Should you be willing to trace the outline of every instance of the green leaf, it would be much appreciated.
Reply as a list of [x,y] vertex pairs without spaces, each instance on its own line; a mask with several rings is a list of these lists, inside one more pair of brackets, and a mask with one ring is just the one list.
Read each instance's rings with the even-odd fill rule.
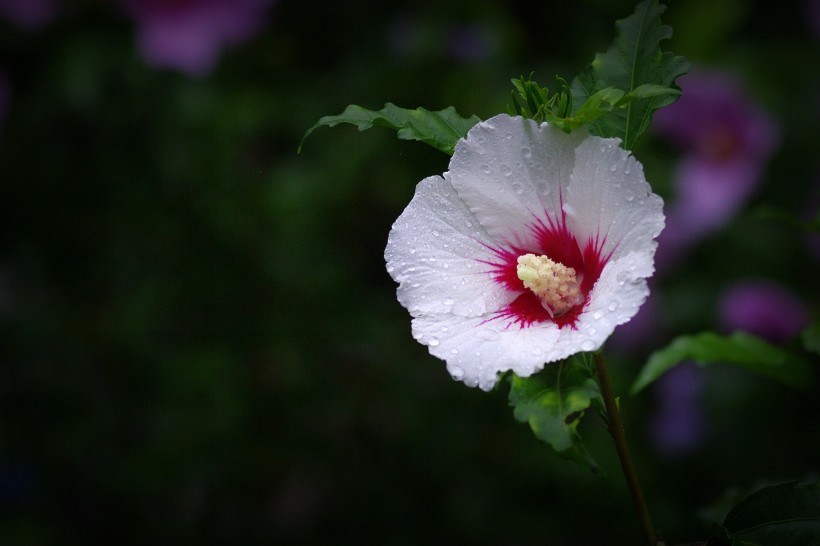
[[803,546],[820,545],[820,483],[799,484],[795,481],[764,488],[750,495],[739,503],[728,513],[721,526],[720,531],[721,538],[733,546]]
[[591,370],[574,360],[547,365],[544,371],[535,376],[523,378],[512,375],[509,399],[514,409],[514,416],[518,421],[528,423],[537,437],[548,444],[560,455],[586,465],[595,472],[600,470],[596,462],[591,458],[582,444],[577,427],[584,413],[592,404],[603,406],[599,389]]
[[720,335],[713,332],[705,332],[690,336],[679,336],[666,347],[652,354],[631,388],[631,393],[635,394],[654,381],[664,373],[682,361],[693,360],[702,366],[712,363],[721,362],[736,365],[747,370],[775,379],[793,387],[802,388],[806,387],[814,380],[810,365],[800,357],[746,333],[738,331],[729,336]]
[[[674,86],[675,79],[688,71],[689,63],[682,57],[661,51],[660,42],[671,37],[672,28],[662,24],[660,16],[667,8],[654,0],[648,0],[639,4],[632,15],[616,22],[617,37],[605,53],[596,55],[592,63],[585,68],[572,84],[573,101],[579,111],[585,102],[599,91],[610,87],[624,91],[627,95],[647,84],[652,85],[655,93],[637,97],[623,108],[615,109],[588,125],[591,133],[606,137],[618,137],[622,139],[624,148],[631,149],[639,136],[648,128],[654,111],[675,101],[680,90]],[[658,93],[658,88],[667,89],[670,93]],[[651,88],[642,88],[647,92]]]
[[625,108],[635,100],[665,95],[680,95],[680,90],[651,84],[645,84],[627,93],[613,87],[608,87],[596,92],[588,98],[581,107],[570,116],[562,118],[554,114],[549,110],[544,111],[544,117],[551,123],[568,132],[578,127],[585,126],[618,108]]
[[361,131],[377,126],[390,128],[398,131],[397,137],[404,140],[417,140],[428,144],[439,150],[451,155],[458,140],[465,137],[469,129],[482,120],[475,116],[462,118],[452,106],[439,111],[434,112],[421,108],[411,110],[398,107],[388,102],[382,110],[376,111],[366,109],[356,105],[349,105],[340,115],[323,117],[304,134],[298,150],[300,153],[305,139],[316,129],[323,126],[332,127],[342,123],[355,125]]
[[801,336],[805,349],[816,354],[820,355],[820,321],[816,321],[807,327],[802,332]]

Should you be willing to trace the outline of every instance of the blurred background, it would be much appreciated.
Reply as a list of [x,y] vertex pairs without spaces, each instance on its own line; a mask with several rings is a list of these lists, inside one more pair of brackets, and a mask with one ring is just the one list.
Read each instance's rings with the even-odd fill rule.
[[[93,544],[439,544],[635,544],[639,533],[609,438],[597,418],[586,419],[581,435],[609,476],[596,476],[547,450],[512,415],[505,384],[488,394],[451,380],[440,362],[411,338],[409,318],[382,261],[387,232],[422,178],[447,170],[448,157],[422,144],[400,141],[386,128],[359,133],[351,126],[317,130],[297,156],[300,137],[320,116],[339,113],[350,102],[378,110],[386,102],[435,110],[454,104],[461,114],[486,118],[507,109],[511,78],[531,73],[550,88],[557,73],[569,80],[613,40],[615,20],[632,13],[634,1],[514,2],[320,2],[303,0],[0,0],[0,545]],[[649,353],[678,334],[743,329],[800,352],[799,332],[817,311],[820,240],[805,225],[820,206],[820,1],[784,3],[698,0],[673,5],[663,17],[676,33],[664,47],[693,61],[692,74],[680,80],[685,98],[663,112],[635,150],[653,186],[667,201],[668,228],[662,236],[652,296],[636,319],[617,330],[611,341],[610,362],[639,469],[657,525],[671,544],[701,539],[722,511],[720,501],[761,483],[812,476],[820,459],[820,397],[817,390],[797,391],[725,366],[681,366],[635,398],[625,393]]]

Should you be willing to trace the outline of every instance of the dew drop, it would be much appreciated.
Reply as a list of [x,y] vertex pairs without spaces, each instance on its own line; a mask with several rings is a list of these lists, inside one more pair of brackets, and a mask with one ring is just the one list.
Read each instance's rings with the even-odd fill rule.
[[486,174],[488,174],[491,172],[491,168],[489,164],[488,164],[485,163],[480,165],[480,169]]
[[459,350],[455,348],[454,348],[449,352],[454,355],[455,355],[459,354]]
[[386,269],[388,273],[392,273],[395,269],[395,267],[391,265],[388,265]]
[[524,157],[527,158],[531,158],[532,154],[532,150],[528,147],[522,147],[521,151]]
[[603,311],[598,310],[593,313],[593,317],[596,321],[597,320],[601,319],[604,315]]
[[431,232],[433,236],[438,237],[440,234],[440,232],[436,230],[434,230]]
[[500,165],[500,170],[505,176],[509,177],[512,173],[512,169],[508,164],[504,163]]
[[410,250],[410,254],[415,254],[417,250],[418,249],[412,248]]
[[610,171],[614,173],[615,172],[617,171],[617,165],[614,164],[610,167]]
[[436,262],[436,258],[431,256],[428,260],[431,264],[432,263]]
[[428,345],[432,347],[437,347],[440,343],[439,339],[435,338],[436,337],[431,337],[428,342]]
[[[446,306],[451,306],[454,304],[454,300],[450,298],[447,298],[443,300],[443,304]],[[444,330],[444,328],[441,329]]]
[[594,341],[590,340],[586,340],[581,343],[581,349],[584,351],[592,351],[594,350],[596,345]]
[[464,375],[464,371],[461,367],[455,366],[451,366],[449,371],[452,377],[457,380],[461,380],[462,379]]
[[619,306],[618,302],[617,301],[613,301],[608,304],[608,309],[611,311],[615,311]]
[[523,186],[519,183],[516,183],[512,185],[512,187],[513,191],[518,195],[522,195],[524,192]]
[[507,140],[511,140],[512,138],[512,134],[508,132],[508,133],[505,134],[505,139]]
[[627,201],[630,202],[634,201],[634,195],[629,194],[626,198]]

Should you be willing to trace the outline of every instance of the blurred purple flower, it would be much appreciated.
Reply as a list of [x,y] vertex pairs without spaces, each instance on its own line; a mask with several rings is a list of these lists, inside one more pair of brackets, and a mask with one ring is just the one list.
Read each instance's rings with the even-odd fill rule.
[[54,0],[0,0],[0,17],[7,19],[24,29],[29,30],[34,30],[45,25],[53,19],[56,13],[56,6]]
[[457,27],[452,30],[448,38],[448,53],[454,60],[464,62],[476,62],[485,60],[492,56],[497,50],[497,46],[495,38],[490,29],[484,25],[479,23],[473,23]]
[[703,383],[702,370],[692,363],[684,363],[673,368],[657,380],[654,389],[658,404],[653,414],[649,426],[652,441],[658,451],[670,456],[680,456],[694,451],[704,439],[706,430],[706,416],[700,398]]
[[810,314],[806,305],[796,296],[780,284],[768,281],[754,280],[737,283],[730,287],[724,294],[718,306],[720,326],[727,331],[742,330],[776,343],[782,343],[796,336],[810,321]]
[[675,197],[668,210],[666,228],[659,239],[659,262],[669,262],[694,242],[724,225],[742,206],[758,186],[767,161],[779,141],[778,129],[771,117],[750,101],[742,85],[725,72],[695,72],[681,79],[682,95],[678,102],[656,113],[654,128],[685,153],[675,175]]
[[122,0],[126,9],[138,24],[137,36],[138,46],[145,61],[154,67],[175,69],[194,76],[203,76],[213,69],[223,48],[248,40],[258,32],[265,21],[265,15],[273,0]]
[[805,3],[805,10],[809,26],[813,32],[816,38],[820,38],[820,0],[807,0]]

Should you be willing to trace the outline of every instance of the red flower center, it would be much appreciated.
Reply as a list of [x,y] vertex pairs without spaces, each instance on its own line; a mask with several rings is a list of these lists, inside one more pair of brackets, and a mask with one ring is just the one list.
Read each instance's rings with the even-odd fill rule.
[[[574,328],[578,317],[588,302],[589,294],[597,281],[610,256],[602,256],[601,252],[603,241],[589,240],[580,244],[568,229],[563,218],[561,224],[554,224],[550,219],[547,224],[539,220],[528,228],[535,234],[535,248],[521,248],[516,246],[494,248],[490,249],[496,257],[496,261],[486,263],[494,267],[490,272],[496,282],[506,289],[520,294],[505,308],[498,312],[495,318],[507,319],[512,324],[517,324],[522,328],[547,321],[555,323],[560,327],[569,326]],[[543,304],[542,299],[529,289],[519,277],[517,270],[519,257],[526,254],[544,255],[553,261],[575,270],[579,284],[582,300],[579,304],[560,314],[553,314]]]

